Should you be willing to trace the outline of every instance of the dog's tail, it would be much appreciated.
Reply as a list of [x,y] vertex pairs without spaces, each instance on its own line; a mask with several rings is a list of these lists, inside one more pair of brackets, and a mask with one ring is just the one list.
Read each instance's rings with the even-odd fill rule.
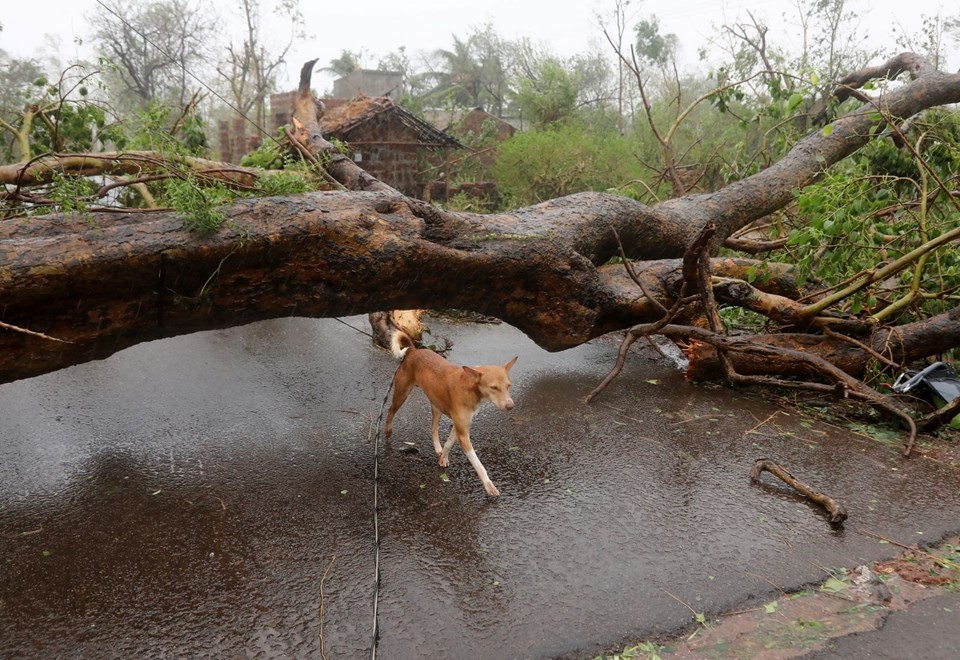
[[398,329],[391,337],[391,351],[395,358],[399,360],[402,360],[409,349],[415,347],[413,340],[404,332]]

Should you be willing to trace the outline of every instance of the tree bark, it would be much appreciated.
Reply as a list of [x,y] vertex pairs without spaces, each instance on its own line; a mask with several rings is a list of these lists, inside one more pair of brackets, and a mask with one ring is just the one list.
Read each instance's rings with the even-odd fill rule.
[[[188,233],[173,212],[134,217],[100,213],[14,220],[0,224],[0,321],[72,342],[66,345],[10,330],[0,330],[0,380],[7,381],[106,356],[140,341],[288,315],[335,316],[393,309],[457,307],[495,316],[515,325],[551,351],[569,348],[598,335],[648,319],[654,307],[638,293],[619,267],[600,267],[570,246],[591,246],[594,258],[604,260],[602,226],[619,215],[621,226],[635,217],[632,201],[596,194],[577,195],[512,214],[489,216],[443,213],[394,193],[332,192],[241,201],[225,209],[228,218],[222,230],[206,239]],[[641,242],[641,232],[631,229],[637,254],[659,254],[666,244],[659,236]]]

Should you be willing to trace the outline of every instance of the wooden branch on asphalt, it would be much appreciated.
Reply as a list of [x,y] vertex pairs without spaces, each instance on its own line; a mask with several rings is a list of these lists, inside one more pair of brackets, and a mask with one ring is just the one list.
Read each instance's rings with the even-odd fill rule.
[[774,461],[767,459],[757,459],[751,469],[750,477],[752,483],[756,484],[760,483],[760,476],[763,471],[767,471],[791,486],[808,499],[825,508],[829,514],[829,523],[840,524],[847,519],[848,515],[844,506],[829,496],[819,491],[793,476],[788,470]]
[[729,337],[692,326],[666,326],[657,332],[674,340],[694,339],[734,353],[751,356],[758,355],[772,356],[781,363],[794,363],[806,369],[809,375],[819,376],[833,382],[833,387],[822,383],[793,381],[762,376],[744,375],[734,372],[725,373],[733,384],[774,386],[778,387],[806,389],[817,391],[833,391],[843,397],[848,397],[865,402],[879,410],[904,421],[909,430],[903,453],[905,457],[909,456],[916,441],[917,427],[912,417],[897,404],[819,356],[787,348],[770,346],[748,337]]

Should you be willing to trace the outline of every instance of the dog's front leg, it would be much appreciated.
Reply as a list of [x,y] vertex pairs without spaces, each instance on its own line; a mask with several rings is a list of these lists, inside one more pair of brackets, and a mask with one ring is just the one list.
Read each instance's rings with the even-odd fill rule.
[[472,465],[481,481],[488,496],[495,497],[499,496],[500,492],[489,477],[487,472],[477,456],[469,436],[469,432],[455,429],[461,448]]

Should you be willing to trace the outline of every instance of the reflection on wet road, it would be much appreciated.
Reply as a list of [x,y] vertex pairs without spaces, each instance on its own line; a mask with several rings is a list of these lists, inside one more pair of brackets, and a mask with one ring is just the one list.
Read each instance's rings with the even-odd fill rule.
[[[760,426],[776,409],[727,390],[690,385],[655,353],[636,351],[622,376],[590,407],[581,402],[616,357],[617,342],[599,342],[557,354],[546,354],[510,327],[433,324],[435,330],[454,339],[453,360],[467,364],[502,362],[518,353],[512,413],[483,408],[472,427],[477,451],[503,495],[488,501],[466,458],[456,449],[444,481],[432,455],[429,407],[418,392],[397,416],[393,446],[381,451],[381,658],[497,658],[589,655],[619,642],[688,625],[692,615],[672,594],[698,611],[715,612],[773,592],[769,580],[787,588],[823,578],[822,566],[851,565],[893,554],[893,550],[853,531],[853,525],[893,538],[932,541],[960,527],[960,478],[923,458],[902,462],[896,452],[844,431],[783,414]],[[372,479],[374,447],[369,433],[396,363],[364,337],[331,320],[287,319],[139,345],[105,360],[0,387],[0,657],[82,657],[189,656],[320,657],[320,585],[325,569],[323,635],[330,658],[360,658],[369,655],[373,585]],[[821,513],[779,487],[750,487],[749,467],[760,456],[774,458],[844,502],[851,515],[847,530],[831,530]],[[400,451],[414,442],[420,452]]]

